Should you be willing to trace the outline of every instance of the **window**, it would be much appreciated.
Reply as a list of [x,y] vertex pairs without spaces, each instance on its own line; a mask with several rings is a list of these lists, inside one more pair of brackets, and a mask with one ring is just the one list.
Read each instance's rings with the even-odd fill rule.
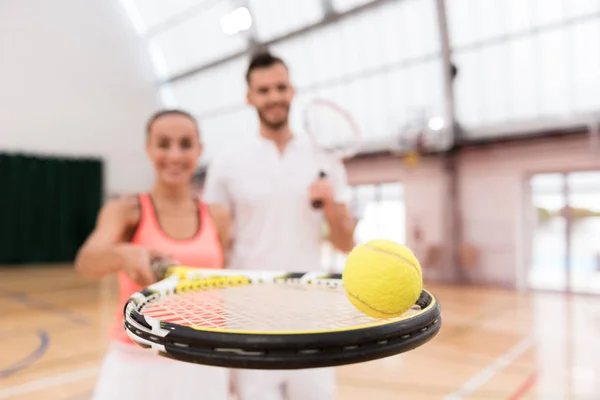
[[467,130],[467,135],[479,135],[475,128],[488,125],[499,126],[505,123],[538,119],[546,119],[593,112],[600,107],[600,97],[596,95],[600,89],[600,51],[600,2],[593,0],[566,1],[562,0],[447,0],[450,40],[459,74],[456,83],[456,107],[458,119]]

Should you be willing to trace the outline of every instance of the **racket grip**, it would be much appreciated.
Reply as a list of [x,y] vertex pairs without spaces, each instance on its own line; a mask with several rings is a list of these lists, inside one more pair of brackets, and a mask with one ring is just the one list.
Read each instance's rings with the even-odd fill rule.
[[159,258],[154,258],[151,262],[151,269],[153,273],[156,280],[157,281],[164,279],[169,269],[178,264],[174,260],[170,260]]
[[[323,201],[318,199],[312,201],[312,207],[315,209],[319,209],[323,207]],[[320,171],[319,176],[319,178],[324,178],[328,175],[323,171]]]

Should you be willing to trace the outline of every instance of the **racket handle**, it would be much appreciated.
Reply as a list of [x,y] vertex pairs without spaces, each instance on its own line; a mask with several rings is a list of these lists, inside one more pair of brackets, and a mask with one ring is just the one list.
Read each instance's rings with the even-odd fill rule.
[[173,260],[164,259],[160,258],[154,258],[151,262],[151,269],[153,273],[156,280],[157,281],[164,279],[168,272],[171,267],[178,265],[178,263]]
[[[312,207],[315,209],[319,209],[323,207],[323,201],[318,199],[312,201]],[[328,175],[323,171],[321,170],[319,174],[319,178],[324,178]]]

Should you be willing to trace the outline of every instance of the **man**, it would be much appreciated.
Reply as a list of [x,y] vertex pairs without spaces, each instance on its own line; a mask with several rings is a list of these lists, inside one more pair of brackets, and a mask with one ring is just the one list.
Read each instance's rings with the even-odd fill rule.
[[[353,237],[355,222],[348,209],[346,173],[342,163],[338,162],[327,173],[327,178],[318,178],[320,165],[309,141],[294,135],[289,126],[289,111],[294,95],[294,88],[290,82],[288,68],[282,60],[267,52],[255,55],[249,65],[246,77],[248,87],[247,102],[256,108],[259,119],[259,134],[234,144],[216,157],[208,169],[203,198],[217,218],[231,218],[232,236],[228,267],[234,269],[262,269],[296,271],[317,270],[321,268],[320,253],[323,219],[328,224],[329,240],[340,251],[349,252],[354,246]],[[235,371],[235,386],[241,400],[334,400],[335,378],[333,368],[290,371],[261,371],[245,370]],[[321,199],[323,206],[318,209],[313,208],[311,202]],[[220,236],[227,244],[229,232],[221,232]]]

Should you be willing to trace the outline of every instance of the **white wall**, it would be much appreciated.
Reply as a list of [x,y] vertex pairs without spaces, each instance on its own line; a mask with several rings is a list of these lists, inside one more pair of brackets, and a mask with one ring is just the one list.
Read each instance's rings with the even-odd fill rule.
[[151,182],[152,171],[144,153],[144,127],[146,119],[160,104],[154,81],[152,66],[143,43],[137,36],[118,0],[1,0],[0,5],[0,151],[23,151],[34,153],[69,155],[91,155],[104,157],[106,165],[106,187],[108,194],[146,189]]

